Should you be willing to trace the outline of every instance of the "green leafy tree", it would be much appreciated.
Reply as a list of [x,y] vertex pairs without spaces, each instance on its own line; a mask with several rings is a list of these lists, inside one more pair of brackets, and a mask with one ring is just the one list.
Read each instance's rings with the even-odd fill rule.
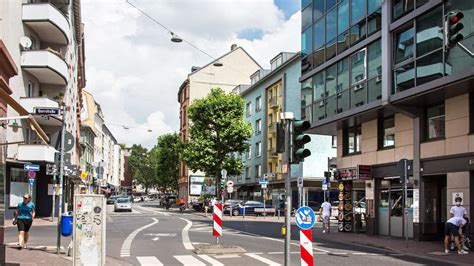
[[180,157],[181,143],[178,134],[174,133],[170,133],[158,137],[157,143],[151,151],[154,163],[156,163],[157,177],[158,186],[162,188],[160,189],[166,190],[170,188],[177,188],[177,186],[179,175],[179,163]]
[[148,193],[148,190],[157,184],[156,167],[156,163],[154,163],[152,154],[145,148],[140,145],[134,144],[131,149],[131,154],[129,158],[129,164],[130,170],[134,179],[140,184],[145,187],[145,193]]
[[189,106],[188,115],[191,122],[190,131],[190,140],[184,144],[183,159],[188,167],[194,171],[202,171],[211,176],[218,176],[216,182],[220,182],[220,173],[221,169],[226,169],[229,175],[233,175],[240,174],[243,167],[243,163],[241,159],[233,155],[237,153],[241,153],[245,151],[247,147],[246,140],[252,136],[252,126],[244,121],[244,101],[240,96],[232,93],[226,94],[221,88],[214,88],[206,98],[196,100]]

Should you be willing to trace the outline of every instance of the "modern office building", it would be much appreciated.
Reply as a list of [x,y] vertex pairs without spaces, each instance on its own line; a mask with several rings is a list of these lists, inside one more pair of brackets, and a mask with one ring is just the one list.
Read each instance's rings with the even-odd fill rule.
[[[190,122],[188,116],[188,109],[194,100],[206,97],[212,88],[219,87],[228,93],[239,84],[249,84],[249,76],[257,70],[261,68],[257,62],[241,47],[233,44],[229,52],[206,65],[202,67],[192,67],[191,71],[180,87],[178,93],[178,101],[180,104],[180,137],[183,142],[187,141],[190,137],[189,132],[189,128]],[[180,177],[178,181],[178,190],[179,197],[183,197],[189,203],[189,180],[191,176],[204,176],[204,173],[194,172],[190,171],[181,160],[180,165]]]
[[[364,230],[368,233],[398,237],[407,236],[418,240],[439,239],[443,236],[443,224],[450,215],[449,210],[455,196],[461,196],[472,221],[474,196],[471,189],[474,182],[474,140],[471,136],[474,125],[474,59],[459,46],[446,47],[443,27],[447,13],[457,10],[464,13],[464,39],[460,42],[467,50],[474,51],[473,25],[474,2],[458,0],[384,0],[312,0],[302,2],[302,70],[301,77],[303,106],[302,117],[312,122],[311,133],[337,136],[337,164],[336,179],[341,182],[342,194],[332,200],[339,201],[340,211],[359,213],[351,217],[340,216],[343,231]],[[402,159],[407,159],[412,166],[408,171],[407,194],[405,198],[398,163]]]
[[[295,118],[300,119],[301,108],[300,87],[299,79],[301,71],[300,53],[281,52],[270,61],[270,69],[262,69],[258,70],[250,76],[251,85],[239,85],[232,91],[241,95],[245,102],[245,120],[251,124],[254,130],[254,134],[248,141],[249,149],[241,156],[246,166],[241,176],[234,177],[237,190],[236,197],[243,199],[270,200],[274,206],[278,206],[284,195],[284,178],[286,174],[282,172],[282,154],[276,151],[277,135],[276,125],[280,120],[280,112],[294,112]],[[291,172],[291,179],[293,194],[293,203],[295,207],[298,202],[297,178],[302,177],[307,188],[304,192],[306,201],[323,202],[321,186],[321,181],[327,168],[328,157],[334,157],[337,153],[331,142],[332,138],[328,136],[311,135],[312,141],[305,146],[311,150],[313,155],[305,159],[305,162],[297,165],[292,165]],[[266,177],[269,182],[267,189],[263,190],[258,181]]]

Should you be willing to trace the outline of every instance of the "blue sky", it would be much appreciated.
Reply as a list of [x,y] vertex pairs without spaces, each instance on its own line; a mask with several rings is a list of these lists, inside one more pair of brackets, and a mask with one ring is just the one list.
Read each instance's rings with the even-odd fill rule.
[[[284,13],[285,20],[288,20],[295,12],[299,12],[301,4],[301,0],[274,0],[275,3]],[[248,28],[238,33],[238,38],[243,39],[249,40],[251,41],[255,39],[261,39],[265,33],[263,30],[256,28]]]

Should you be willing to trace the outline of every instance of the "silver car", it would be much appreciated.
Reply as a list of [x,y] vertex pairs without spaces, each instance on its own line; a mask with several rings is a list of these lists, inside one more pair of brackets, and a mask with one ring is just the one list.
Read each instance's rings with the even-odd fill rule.
[[114,210],[115,212],[122,211],[126,211],[131,212],[132,210],[132,204],[130,198],[119,198],[115,201]]

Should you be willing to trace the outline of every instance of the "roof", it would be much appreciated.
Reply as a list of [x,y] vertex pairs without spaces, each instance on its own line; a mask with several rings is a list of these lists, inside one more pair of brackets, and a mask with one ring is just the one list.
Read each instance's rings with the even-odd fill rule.
[[239,46],[235,48],[226,53],[218,58],[214,60],[202,67],[188,74],[188,78],[184,81],[183,82],[178,91],[178,102],[179,100],[179,96],[181,92],[184,87],[185,83],[189,80],[189,77],[199,72],[212,64],[219,61],[219,60],[240,49],[260,68],[262,68],[262,67],[246,50],[242,47]]
[[[260,78],[260,80],[253,84],[248,88],[246,90],[242,91],[240,95],[242,96],[250,92],[265,81],[272,77],[273,77],[274,74],[286,67],[290,64],[294,62],[296,60],[300,59],[301,55],[301,53],[299,52],[297,53],[296,53],[281,65],[275,69],[264,76]],[[281,53],[277,54],[280,55]]]

